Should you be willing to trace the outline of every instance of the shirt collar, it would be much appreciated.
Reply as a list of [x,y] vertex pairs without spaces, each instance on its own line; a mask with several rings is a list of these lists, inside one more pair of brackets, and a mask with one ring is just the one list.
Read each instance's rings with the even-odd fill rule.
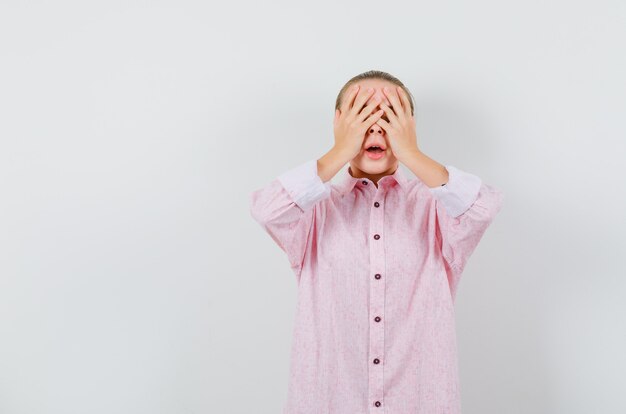
[[[363,186],[364,185],[373,185],[373,182],[368,178],[358,178],[351,175],[350,170],[350,164],[348,167],[342,170],[340,181],[337,186],[341,194],[345,194],[351,191],[355,185]],[[399,164],[394,173],[381,177],[378,182],[378,185],[387,186],[386,182],[389,181],[391,186],[394,182],[400,185],[400,188],[406,189],[408,181],[405,175],[401,170],[400,166]],[[367,181],[367,184],[362,183]]]

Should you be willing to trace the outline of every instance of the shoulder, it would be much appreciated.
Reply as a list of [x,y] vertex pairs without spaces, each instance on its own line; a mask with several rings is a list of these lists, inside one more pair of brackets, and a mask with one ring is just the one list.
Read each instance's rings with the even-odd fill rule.
[[416,177],[406,178],[405,184],[403,189],[405,194],[406,194],[407,198],[432,199],[432,193],[429,187],[422,181]]

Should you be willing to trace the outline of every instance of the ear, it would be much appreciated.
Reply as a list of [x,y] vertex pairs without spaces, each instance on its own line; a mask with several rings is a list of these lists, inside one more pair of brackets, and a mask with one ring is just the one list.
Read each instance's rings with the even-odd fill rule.
[[339,118],[341,113],[339,109],[336,109],[335,111],[335,115],[333,123],[336,124]]

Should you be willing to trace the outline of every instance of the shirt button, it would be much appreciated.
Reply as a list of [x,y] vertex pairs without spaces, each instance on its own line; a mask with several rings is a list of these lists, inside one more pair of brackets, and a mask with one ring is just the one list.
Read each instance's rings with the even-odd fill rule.
[[374,320],[377,322],[380,322],[381,318],[378,316],[376,316]]
[[381,277],[381,275],[379,274],[375,274],[375,278],[378,279],[382,278]]
[[368,184],[367,181],[364,180],[362,181],[363,185],[367,185]]
[[378,240],[380,237],[380,235],[379,234],[375,234],[374,237],[374,239]]
[[379,207],[380,203],[379,205],[379,202],[376,201],[374,204],[375,207]]
[[373,361],[374,364],[379,364],[380,362],[381,361],[377,358],[376,357]]
[[380,407],[381,405],[380,401],[377,401],[373,404],[377,407]]

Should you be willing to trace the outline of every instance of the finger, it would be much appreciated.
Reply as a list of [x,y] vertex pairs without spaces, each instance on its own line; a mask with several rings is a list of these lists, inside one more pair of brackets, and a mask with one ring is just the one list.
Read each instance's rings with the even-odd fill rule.
[[380,126],[385,132],[388,132],[390,130],[391,126],[389,123],[382,118],[380,118],[374,123]]
[[406,92],[403,88],[398,86],[397,89],[401,99],[405,114],[407,117],[411,117],[411,110],[410,101]]
[[390,122],[399,122],[398,117],[390,107],[383,103],[380,103],[381,107],[384,111],[386,114],[389,121]]
[[363,121],[364,130],[367,130],[379,120],[380,120],[382,116],[384,113],[384,111],[380,110],[373,113]]
[[389,90],[391,91],[387,91],[384,89],[389,87],[384,87],[383,90],[385,94],[388,98],[391,103],[391,106],[395,114],[399,116],[399,114],[404,111],[403,110],[402,105],[400,101],[397,93],[397,89]]
[[371,114],[363,121],[362,126],[364,131],[368,129],[378,120],[379,120],[384,113],[384,111],[380,110]]
[[355,100],[355,103],[351,109],[352,114],[355,115],[361,113],[363,106],[371,96],[374,92],[374,88],[369,88],[365,90],[360,90],[358,95]]
[[[377,121],[381,119],[381,118],[384,114],[384,112],[382,109],[378,111],[373,113],[367,120],[368,128],[372,126],[371,125]],[[374,122],[369,122],[372,121]]]
[[358,84],[349,89],[349,93],[345,96],[343,101],[341,105],[341,112],[344,113],[348,112],[351,107],[356,96],[359,90],[359,86]]
[[372,114],[372,112],[378,105],[381,101],[380,97],[378,97],[374,100],[361,111],[357,117],[357,121],[361,122],[370,115]]

